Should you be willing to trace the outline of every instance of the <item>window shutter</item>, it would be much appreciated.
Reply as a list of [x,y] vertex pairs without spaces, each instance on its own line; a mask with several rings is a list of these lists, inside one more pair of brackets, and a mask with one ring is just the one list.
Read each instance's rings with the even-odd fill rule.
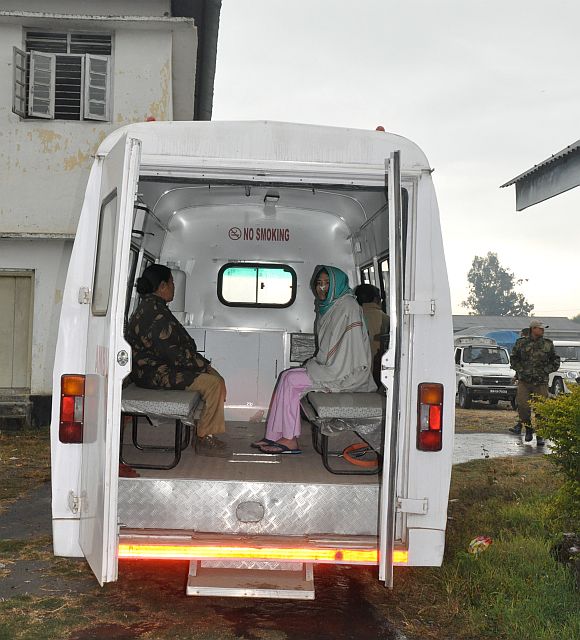
[[107,121],[109,119],[110,71],[110,58],[107,56],[99,56],[87,54],[85,58],[85,76],[84,99],[84,119]]
[[26,53],[18,48],[13,47],[13,100],[12,111],[24,119],[26,116]]
[[50,119],[54,118],[54,103],[55,71],[56,59],[54,54],[30,51],[30,73],[29,86],[28,115],[36,117]]

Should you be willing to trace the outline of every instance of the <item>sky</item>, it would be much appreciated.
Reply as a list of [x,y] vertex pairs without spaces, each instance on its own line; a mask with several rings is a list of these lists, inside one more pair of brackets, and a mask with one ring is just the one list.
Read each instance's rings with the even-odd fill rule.
[[274,120],[373,129],[380,125],[419,144],[430,160],[438,198],[454,313],[469,313],[461,304],[468,294],[467,275],[475,255],[497,252],[501,264],[525,282],[517,288],[534,306],[534,316],[573,316],[580,313],[580,280],[578,273],[580,234],[580,187],[518,213],[515,209],[515,186],[500,190],[499,186],[580,138],[580,39],[577,32],[580,21],[580,2],[572,0],[411,0],[222,0],[213,114],[213,120]]

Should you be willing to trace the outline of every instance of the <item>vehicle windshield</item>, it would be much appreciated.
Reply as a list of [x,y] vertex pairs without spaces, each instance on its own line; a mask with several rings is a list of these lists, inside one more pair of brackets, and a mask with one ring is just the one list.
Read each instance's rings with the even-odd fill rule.
[[573,346],[568,345],[564,346],[555,346],[556,355],[560,356],[562,361],[580,361],[580,346]]
[[498,347],[468,347],[464,349],[463,358],[463,363],[486,364],[509,364],[509,358],[506,350]]

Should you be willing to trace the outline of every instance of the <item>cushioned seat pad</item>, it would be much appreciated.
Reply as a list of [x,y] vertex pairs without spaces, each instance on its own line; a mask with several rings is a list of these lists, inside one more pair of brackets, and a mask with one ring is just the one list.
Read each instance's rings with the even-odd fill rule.
[[308,400],[316,412],[319,418],[341,418],[347,420],[350,418],[379,418],[384,415],[386,397],[376,392],[345,392],[335,393],[311,392],[307,394]]
[[136,413],[160,416],[180,417],[187,418],[194,410],[201,400],[201,394],[196,391],[179,390],[147,389],[131,384],[122,390],[122,412],[127,413]]

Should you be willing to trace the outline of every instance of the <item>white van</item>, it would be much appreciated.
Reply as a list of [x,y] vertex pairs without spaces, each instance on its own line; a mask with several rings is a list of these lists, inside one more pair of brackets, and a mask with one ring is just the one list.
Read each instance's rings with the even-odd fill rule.
[[[55,362],[51,434],[53,539],[55,555],[85,556],[100,584],[118,579],[118,558],[178,558],[191,560],[188,594],[314,598],[312,567],[317,562],[379,565],[379,579],[392,586],[393,565],[415,566],[440,565],[443,557],[454,430],[454,392],[451,307],[437,204],[428,160],[419,148],[403,137],[382,132],[266,122],[162,122],[130,125],[111,134],[99,147],[88,182],[66,282]],[[248,447],[252,439],[263,434],[265,413],[279,371],[300,364],[312,343],[313,297],[308,283],[316,264],[335,265],[347,273],[352,285],[368,280],[387,292],[391,327],[389,347],[382,360],[382,380],[386,390],[381,474],[375,475],[335,475],[325,469],[318,454],[308,446],[308,423],[303,423],[302,456],[263,456]],[[119,478],[120,430],[124,380],[131,371],[130,348],[123,335],[124,323],[136,303],[133,282],[152,261],[172,265],[177,288],[173,307],[204,354],[227,380],[226,435],[235,452],[230,460],[201,458],[188,446],[172,470],[142,469],[140,478]],[[234,281],[249,275],[257,282],[249,299]]]
[[564,340],[554,340],[554,346],[556,354],[560,357],[561,364],[558,370],[550,374],[548,385],[550,390],[554,395],[558,395],[566,391],[567,385],[576,384],[580,381],[580,341]]
[[458,403],[461,408],[470,408],[474,400],[486,400],[492,406],[497,405],[500,400],[510,402],[514,409],[516,405],[516,397],[517,389],[515,372],[510,366],[510,358],[506,349],[498,345],[496,341],[492,338],[480,336],[461,336],[454,339],[455,352],[456,390]]

